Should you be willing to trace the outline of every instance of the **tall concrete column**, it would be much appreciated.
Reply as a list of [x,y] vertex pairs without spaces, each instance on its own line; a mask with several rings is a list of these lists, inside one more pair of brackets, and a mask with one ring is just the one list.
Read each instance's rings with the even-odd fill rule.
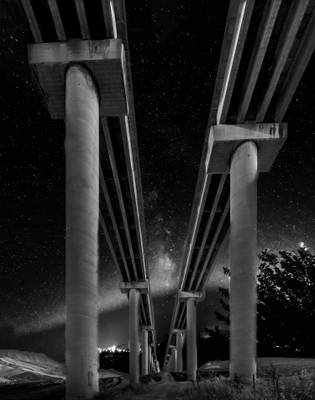
[[139,305],[140,295],[139,290],[135,289],[130,289],[129,292],[129,343],[129,374],[131,386],[139,383]]
[[196,323],[196,300],[193,298],[188,298],[186,305],[186,333],[187,339],[186,343],[187,343],[186,347],[187,351],[186,350],[187,358],[187,376],[188,380],[196,381],[197,371],[197,358]]
[[84,67],[77,65],[72,65],[66,73],[65,113],[66,133],[65,147],[66,165],[66,365],[67,369],[66,384],[66,399],[92,399],[98,391],[98,339],[97,335],[98,303],[98,230],[99,208],[99,100],[95,85],[90,75]]
[[183,355],[182,357],[183,349],[183,333],[179,331],[177,332],[176,333],[176,342],[177,356],[176,371],[178,372],[182,372],[183,368]]
[[235,150],[231,162],[230,190],[231,202],[230,219],[231,223],[230,234],[230,267],[231,271],[230,284],[230,375],[232,379],[238,378],[245,382],[251,382],[256,376],[256,306],[257,296],[256,285],[257,263],[257,180],[258,176],[257,161],[257,148],[255,142],[247,141],[242,144]]
[[148,330],[144,328],[143,327],[142,334],[142,352],[141,363],[142,375],[147,375],[149,372],[149,360],[149,355],[150,353],[151,356],[151,352],[149,353],[148,339]]

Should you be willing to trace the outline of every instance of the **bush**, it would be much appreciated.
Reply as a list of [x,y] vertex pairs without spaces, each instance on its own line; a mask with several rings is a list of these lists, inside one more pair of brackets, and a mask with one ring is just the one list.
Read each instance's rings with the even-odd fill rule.
[[315,400],[315,387],[314,374],[304,371],[291,377],[281,377],[275,368],[271,367],[268,377],[258,379],[255,385],[245,385],[229,381],[225,378],[214,378],[208,381],[204,381],[194,387],[187,389],[182,398],[184,400],[271,400]]

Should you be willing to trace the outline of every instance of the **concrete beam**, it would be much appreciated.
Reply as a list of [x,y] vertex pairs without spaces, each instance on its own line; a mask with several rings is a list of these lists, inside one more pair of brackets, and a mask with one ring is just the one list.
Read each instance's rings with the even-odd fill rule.
[[181,291],[180,290],[179,295],[181,301],[186,301],[189,299],[193,299],[196,301],[203,301],[205,297],[205,292],[203,291],[194,292],[192,291],[189,292],[185,291]]
[[[217,124],[224,123],[226,120],[237,74],[243,50],[248,29],[250,22],[255,0],[239,0],[237,1],[231,2],[231,9],[235,14],[235,20],[231,18],[231,15],[228,16],[228,21],[227,26],[232,20],[233,28],[228,29],[225,33],[224,39],[233,32],[230,44],[227,61],[224,70],[224,77],[221,86],[220,95],[218,101],[218,106],[216,120]],[[224,45],[227,46],[227,42],[223,40]],[[222,52],[224,53],[227,51],[223,49]],[[236,6],[236,10],[232,8]]]
[[278,84],[282,72],[285,66],[299,29],[304,15],[310,0],[298,0],[300,1],[293,2],[289,12],[289,15],[287,25],[284,26],[276,53],[277,57],[273,72],[268,84],[262,101],[257,111],[256,121],[261,123],[264,119],[268,110],[269,106]]
[[136,178],[141,175],[138,164],[135,159],[134,154],[133,148],[134,148],[133,138],[131,134],[129,117],[126,115],[120,117],[120,125],[122,134],[125,156],[128,178],[130,189],[131,198],[133,206],[133,210],[135,217],[135,223],[137,235],[139,246],[139,252],[141,256],[140,260],[144,278],[147,279],[147,272],[145,256],[144,245],[143,233],[142,232],[144,228],[144,222],[142,219],[142,212],[140,211],[141,203],[140,199],[139,180]]
[[116,18],[113,1],[111,0],[102,0],[102,7],[105,26],[107,34],[110,37],[117,38],[117,29]]
[[144,325],[143,324],[142,329],[149,331],[153,331],[155,329],[151,326],[147,325],[148,326]]
[[[118,168],[117,164],[110,132],[108,127],[107,118],[101,118],[102,125],[104,137],[111,166],[117,194],[124,228],[126,236],[129,253],[131,257],[132,267],[133,273],[136,280],[139,278],[136,266],[134,251],[132,242],[131,237],[129,224],[126,210],[125,199],[124,199],[122,187],[118,172]],[[129,181],[131,187],[134,183]]]
[[[219,239],[221,233],[230,208],[230,203],[229,198],[225,205],[223,212],[221,216],[214,235],[212,241],[211,245],[208,251],[198,278],[195,288],[199,290],[203,290],[209,278],[213,263],[213,257],[218,249],[221,243],[218,243]],[[211,264],[209,263],[212,258]],[[207,270],[208,268],[208,272],[206,272]]]
[[[204,253],[206,241],[207,241],[210,230],[212,226],[213,220],[215,216],[220,198],[224,187],[227,175],[222,175],[219,184],[214,201],[213,202],[212,207],[203,236],[202,242],[198,252],[197,258],[193,266],[193,271],[190,277],[190,281],[188,286],[188,290],[192,290],[193,285],[199,266],[199,264]],[[196,245],[195,248],[196,250]]]
[[106,204],[112,224],[114,231],[114,235],[115,235],[118,246],[119,253],[124,267],[124,271],[127,276],[127,279],[130,280],[130,275],[125,253],[122,243],[122,242],[118,226],[110,197],[105,179],[103,173],[101,166],[100,167],[99,173],[100,177],[100,184],[103,195],[105,199]]
[[100,116],[117,116],[127,114],[126,87],[126,83],[124,59],[124,48],[120,39],[109,39],[107,40],[76,40],[64,42],[48,43],[38,43],[28,45],[28,57],[29,63],[34,72],[43,93],[45,101],[52,118],[56,119],[60,119],[64,118],[65,97],[64,92],[64,79],[65,73],[70,63],[79,63],[87,68],[96,81],[100,97]]
[[315,13],[313,10],[310,20],[302,38],[300,45],[286,77],[285,81],[277,96],[275,107],[275,121],[280,122],[282,121],[289,105],[299,84],[315,49]]
[[[201,184],[200,192],[195,195],[193,211],[190,218],[188,232],[192,232],[189,239],[189,246],[186,246],[185,263],[184,269],[180,281],[180,288],[182,289],[186,280],[190,264],[192,257],[194,246],[198,232],[204,208],[204,204],[205,204],[211,179],[211,176],[206,173],[202,178],[199,175],[198,180]],[[198,196],[198,202],[197,198]]]
[[172,332],[173,333],[175,334],[180,333],[184,333],[185,331],[185,329],[173,329]]
[[128,293],[130,290],[135,289],[139,291],[141,293],[147,293],[149,289],[149,283],[146,279],[146,281],[142,281],[126,282],[121,282],[120,287],[121,292],[124,293]]
[[256,84],[264,59],[270,39],[277,17],[282,1],[283,0],[272,0],[271,3],[266,2],[265,9],[253,49],[254,49],[249,61],[249,64],[243,86],[245,89],[242,94],[237,118],[237,123],[244,122]]
[[79,22],[81,33],[83,39],[89,39],[90,37],[89,27],[88,25],[87,18],[85,10],[84,1],[82,0],[75,0],[75,4]]
[[42,36],[33,9],[30,0],[21,0],[30,28],[35,42],[39,42],[37,43],[43,42]]
[[209,173],[230,173],[230,161],[233,153],[240,144],[246,141],[254,141],[257,146],[259,155],[258,166],[259,172],[268,172],[271,168],[275,160],[287,137],[287,124],[244,124],[240,125],[220,125],[212,126],[210,132],[208,146],[208,156],[206,162],[206,168]]
[[65,41],[66,39],[66,37],[64,29],[59,10],[57,2],[57,0],[48,0],[48,3],[50,10],[54,23],[55,29],[59,40],[61,41]]

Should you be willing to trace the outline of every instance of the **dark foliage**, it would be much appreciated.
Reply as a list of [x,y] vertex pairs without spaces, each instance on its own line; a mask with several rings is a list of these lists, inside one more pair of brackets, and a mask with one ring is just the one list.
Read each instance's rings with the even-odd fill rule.
[[[257,314],[257,325],[258,355],[263,356],[275,355],[280,356],[315,356],[315,349],[313,343],[315,335],[315,257],[307,248],[300,248],[296,251],[281,251],[277,254],[267,249],[259,254],[260,265],[259,266],[257,288],[258,297]],[[217,320],[229,325],[229,307],[228,303],[229,295],[228,289],[220,287],[221,301],[221,309],[216,311]],[[230,272],[225,268],[225,275]]]
[[99,358],[100,368],[103,369],[114,369],[118,371],[128,373],[129,369],[129,353],[127,352],[115,352],[103,351],[102,353],[101,351]]
[[202,365],[210,359],[215,360],[223,360],[229,358],[229,340],[228,331],[220,330],[217,325],[214,330],[206,329],[207,337],[205,338],[198,338],[198,364]]

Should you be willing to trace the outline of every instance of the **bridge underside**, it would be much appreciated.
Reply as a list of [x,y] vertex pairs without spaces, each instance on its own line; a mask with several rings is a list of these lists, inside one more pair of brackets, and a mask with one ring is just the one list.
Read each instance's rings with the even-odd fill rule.
[[[210,112],[200,164],[198,177],[182,262],[182,272],[172,318],[164,365],[166,369],[171,356],[171,346],[176,344],[176,333],[178,329],[186,329],[186,303],[180,300],[180,291],[203,291],[214,267],[215,258],[230,227],[230,180],[229,171],[221,173],[220,169],[210,171],[206,167],[215,155],[209,143],[212,139],[213,131],[211,127],[218,125],[242,126],[246,124],[281,123],[292,98],[315,48],[315,3],[307,0],[295,1],[272,0],[265,2],[246,0],[230,2]],[[270,153],[270,162],[276,158]],[[275,153],[279,151],[279,145]]]
[[147,265],[142,191],[141,182],[130,64],[125,5],[123,0],[116,1],[108,0],[94,1],[72,0],[66,1],[48,0],[42,1],[18,0],[17,4],[25,15],[30,29],[30,38],[28,48],[29,62],[44,102],[52,118],[63,119],[65,115],[65,77],[69,66],[76,63],[86,67],[96,84],[100,101],[99,170],[100,197],[99,202],[99,223],[114,262],[120,273],[123,284],[145,283],[146,290],[139,290],[139,324],[148,331],[147,337],[148,343],[152,349],[152,368],[157,369],[156,344],[153,307],[151,296]]

